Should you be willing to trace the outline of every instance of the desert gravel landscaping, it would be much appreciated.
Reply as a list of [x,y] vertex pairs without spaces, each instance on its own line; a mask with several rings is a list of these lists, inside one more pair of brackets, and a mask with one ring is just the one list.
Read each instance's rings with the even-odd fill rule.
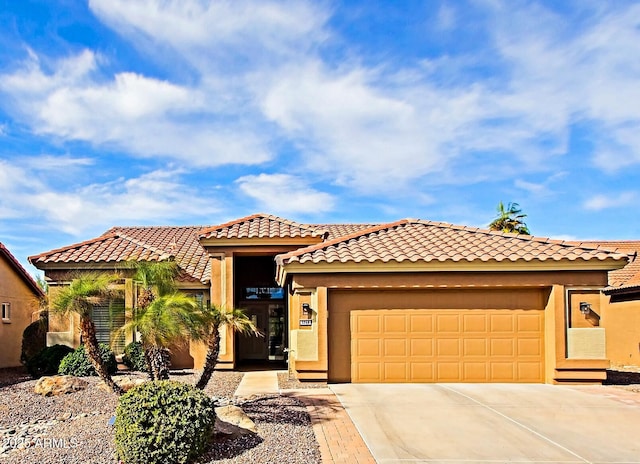
[[[113,428],[109,425],[118,401],[117,395],[103,390],[97,377],[84,377],[90,384],[85,390],[65,395],[45,397],[32,392],[36,381],[28,378],[21,369],[1,369],[0,377],[0,462],[5,463],[116,463]],[[238,403],[232,397],[243,375],[243,372],[216,372],[205,390],[207,394],[218,399],[219,404],[238,404],[256,424],[259,433],[235,439],[216,440],[198,463],[299,463],[312,464],[321,462],[319,448],[305,407],[297,399],[277,395],[253,397]],[[190,383],[196,381],[193,373],[174,373],[170,379]],[[141,373],[133,376],[144,377]]]

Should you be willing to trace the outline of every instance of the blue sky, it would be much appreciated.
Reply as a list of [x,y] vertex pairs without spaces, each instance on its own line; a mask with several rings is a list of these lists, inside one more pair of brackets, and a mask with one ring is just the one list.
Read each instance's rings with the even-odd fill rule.
[[0,239],[25,265],[27,256],[94,237],[115,225],[215,224],[256,212],[267,212],[303,222],[379,222],[411,217],[484,227],[493,219],[498,201],[520,203],[534,235],[570,239],[640,239],[640,2],[627,0],[525,1],[516,0],[424,1],[327,1],[67,0],[0,0]]

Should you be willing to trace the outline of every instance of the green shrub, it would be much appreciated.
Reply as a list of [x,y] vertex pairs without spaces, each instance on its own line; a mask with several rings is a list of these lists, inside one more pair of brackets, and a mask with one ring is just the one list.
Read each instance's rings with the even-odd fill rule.
[[127,345],[124,349],[123,362],[129,369],[136,371],[147,372],[148,368],[145,358],[144,354],[144,350],[140,342],[132,342]]
[[[58,374],[70,375],[79,377],[86,376],[96,376],[97,374],[85,350],[84,345],[80,345],[77,349],[63,358],[58,369]],[[110,375],[117,373],[117,364],[114,353],[107,344],[99,344],[100,355]]]
[[190,385],[175,381],[152,381],[136,386],[120,397],[116,411],[115,430],[116,450],[119,458],[128,464],[157,463],[188,463],[202,454],[212,434],[215,421],[214,401],[203,392]]
[[38,378],[43,376],[56,375],[62,360],[65,356],[74,351],[73,349],[65,345],[55,345],[48,347],[46,347],[28,361],[26,365],[27,370],[33,378]]
[[28,325],[23,332],[20,362],[26,366],[31,359],[46,347],[46,334],[48,330],[48,314],[46,311],[41,313],[39,319]]

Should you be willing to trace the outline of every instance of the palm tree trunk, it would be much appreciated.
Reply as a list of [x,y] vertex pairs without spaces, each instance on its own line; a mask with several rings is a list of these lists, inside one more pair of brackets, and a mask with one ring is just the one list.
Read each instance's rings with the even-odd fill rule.
[[84,342],[86,352],[90,361],[94,367],[99,377],[118,395],[122,395],[124,391],[121,387],[114,382],[105,365],[100,355],[99,347],[96,335],[95,326],[92,320],[88,317],[81,317],[81,330]]
[[155,380],[169,380],[169,370],[168,366],[169,362],[169,355],[168,351],[164,348],[160,347],[151,347],[148,351],[148,358],[151,365],[151,369],[150,370],[153,374]]
[[155,374],[152,363],[150,353],[151,348],[143,346],[143,351],[147,367],[147,369],[148,375],[151,381],[156,380]]
[[202,390],[206,387],[212,376],[216,365],[219,354],[220,340],[219,329],[217,327],[213,329],[213,333],[209,340],[207,350],[204,367],[200,377],[195,387]]

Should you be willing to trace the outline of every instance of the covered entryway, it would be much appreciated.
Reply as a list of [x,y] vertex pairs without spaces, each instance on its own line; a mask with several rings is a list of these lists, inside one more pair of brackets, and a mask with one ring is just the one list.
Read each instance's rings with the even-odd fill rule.
[[451,309],[447,310],[355,310],[351,312],[351,382],[525,382],[532,383],[544,381],[543,332],[543,310],[522,310]]

